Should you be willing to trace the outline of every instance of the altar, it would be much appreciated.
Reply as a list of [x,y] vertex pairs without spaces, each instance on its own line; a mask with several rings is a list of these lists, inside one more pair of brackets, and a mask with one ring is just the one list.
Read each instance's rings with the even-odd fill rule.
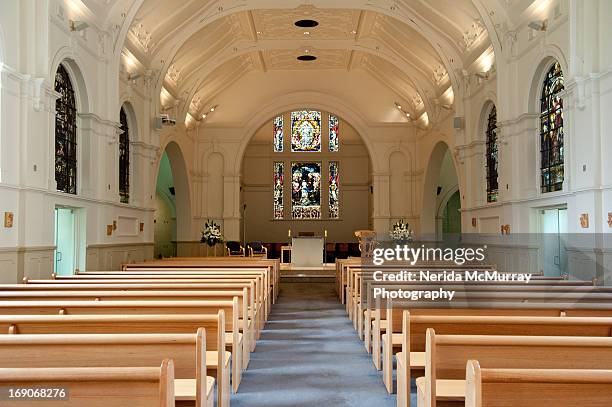
[[303,267],[319,267],[323,266],[324,246],[324,237],[307,236],[309,237],[304,236],[300,237],[292,237],[292,243],[291,252],[292,266]]

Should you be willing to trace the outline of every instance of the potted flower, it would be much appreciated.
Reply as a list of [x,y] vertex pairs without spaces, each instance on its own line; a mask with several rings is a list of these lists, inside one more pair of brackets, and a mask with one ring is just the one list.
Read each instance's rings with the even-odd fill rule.
[[391,238],[395,243],[400,244],[404,244],[413,241],[413,232],[410,228],[409,224],[405,223],[403,219],[393,224],[389,232]]
[[211,220],[207,220],[204,229],[202,230],[201,243],[205,243],[210,248],[214,247],[218,244],[223,242],[223,238],[220,226]]

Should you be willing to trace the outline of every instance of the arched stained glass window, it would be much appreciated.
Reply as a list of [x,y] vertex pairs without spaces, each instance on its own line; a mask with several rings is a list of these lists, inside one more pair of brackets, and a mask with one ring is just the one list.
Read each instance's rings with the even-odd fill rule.
[[70,77],[64,66],[60,64],[56,73],[54,90],[61,95],[56,101],[55,132],[55,177],[57,188],[60,191],[71,194],[77,194],[77,126],[76,122],[77,118],[76,104],[74,91]]
[[129,203],[129,188],[130,160],[130,143],[129,130],[126,112],[122,106],[120,113],[121,133],[119,137],[119,187],[120,199],[122,203]]
[[317,111],[297,111],[291,113],[291,136],[292,152],[321,152],[321,112]]
[[496,202],[498,198],[498,157],[497,130],[497,118],[496,107],[493,105],[488,117],[486,135],[486,159],[487,181],[487,202]]
[[541,100],[541,124],[540,128],[541,142],[541,192],[544,193],[562,190],[564,176],[564,133],[563,102],[561,94],[564,89],[564,77],[559,63],[557,61],[547,73],[544,81]]

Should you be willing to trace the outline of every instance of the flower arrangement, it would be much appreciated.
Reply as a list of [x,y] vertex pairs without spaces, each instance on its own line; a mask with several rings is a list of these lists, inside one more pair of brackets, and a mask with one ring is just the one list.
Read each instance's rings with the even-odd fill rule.
[[212,247],[219,243],[223,243],[223,237],[221,233],[221,227],[213,221],[209,220],[205,222],[205,226],[202,232],[201,243],[205,243],[209,246]]
[[413,232],[410,228],[409,224],[405,223],[403,219],[393,224],[391,229],[389,232],[391,238],[394,242],[401,243],[411,242],[413,238]]

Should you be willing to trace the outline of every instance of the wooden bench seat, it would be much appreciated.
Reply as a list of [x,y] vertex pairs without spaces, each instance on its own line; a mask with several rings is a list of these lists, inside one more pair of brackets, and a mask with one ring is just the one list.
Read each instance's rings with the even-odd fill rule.
[[[412,375],[410,361],[412,350],[419,352],[426,350],[425,377],[434,377],[429,370],[433,365],[430,361],[432,357],[442,357],[442,352],[427,353],[427,349],[432,349],[432,340],[435,333],[457,338],[480,337],[483,343],[487,342],[490,350],[505,349],[505,356],[512,355],[516,360],[520,360],[519,354],[511,352],[514,348],[504,343],[504,336],[517,337],[529,344],[531,352],[536,349],[535,344],[555,344],[559,337],[570,336],[581,343],[597,343],[601,346],[600,340],[612,341],[609,337],[612,327],[612,318],[598,317],[554,317],[470,316],[411,316],[407,310],[405,322],[408,334],[403,337],[402,351],[399,355],[397,375],[398,391],[398,405],[406,406],[409,391],[406,385]],[[454,376],[435,376],[436,379],[452,379],[463,374],[463,365],[468,359],[464,356]],[[444,363],[451,363],[461,357],[461,353],[449,351],[444,353]],[[539,358],[553,348],[545,348],[538,354]],[[612,363],[612,342],[607,342],[610,347],[610,363]],[[425,339],[425,350],[422,346]],[[532,352],[528,358],[533,358]]]
[[39,316],[27,315],[16,315],[12,316],[0,315],[0,333],[17,334],[117,334],[128,333],[132,334],[143,333],[184,333],[193,334],[197,332],[199,328],[205,328],[207,335],[207,351],[206,360],[208,373],[216,378],[218,403],[222,407],[229,406],[231,353],[225,351],[225,315],[222,309],[215,315],[199,315],[195,314],[183,315],[43,315]]
[[163,360],[160,367],[95,367],[51,368],[0,368],[0,387],[7,388],[20,388],[35,387],[64,389],[68,392],[65,400],[59,401],[37,400],[3,401],[2,406],[35,407],[45,404],[72,407],[175,407],[174,382],[174,369],[172,360]]
[[200,301],[67,301],[0,301],[0,315],[7,315],[141,315],[154,314],[163,315],[200,314],[215,315],[219,310],[223,310],[225,314],[225,342],[232,354],[233,361],[232,370],[233,387],[236,392],[242,377],[242,369],[248,364],[250,349],[248,335],[243,335],[239,333],[240,322],[238,317],[240,306],[238,297],[232,297],[231,300],[223,301],[204,300]]
[[[151,366],[167,358],[173,360],[175,379],[175,395],[177,400],[194,400],[196,407],[213,406],[214,400],[213,390],[215,382],[214,378],[206,375],[207,360],[206,343],[206,334],[204,328],[199,328],[196,334],[74,334],[0,335],[0,366],[15,368],[98,367],[142,367]],[[218,355],[213,350],[209,356]]]
[[162,291],[174,293],[177,292],[198,292],[207,293],[213,291],[220,291],[237,289],[242,290],[246,287],[249,291],[250,305],[248,310],[250,318],[254,321],[254,331],[255,339],[259,338],[261,329],[265,322],[265,315],[262,311],[263,307],[263,297],[257,290],[253,281],[247,282],[233,282],[229,283],[225,282],[217,283],[206,282],[190,283],[168,283],[159,281],[154,283],[133,283],[125,284],[121,283],[111,284],[87,284],[81,283],[63,284],[54,284],[52,280],[42,280],[47,282],[47,284],[6,284],[0,285],[0,296],[13,292],[34,292],[38,291],[51,292],[70,291],[74,292],[93,291],[97,292],[108,291],[122,291],[126,292],[147,291]]
[[572,369],[518,369],[480,368],[477,361],[471,361],[467,366],[466,407],[539,407],[543,406],[566,407],[586,406],[591,407],[609,407],[612,399],[612,370]]

